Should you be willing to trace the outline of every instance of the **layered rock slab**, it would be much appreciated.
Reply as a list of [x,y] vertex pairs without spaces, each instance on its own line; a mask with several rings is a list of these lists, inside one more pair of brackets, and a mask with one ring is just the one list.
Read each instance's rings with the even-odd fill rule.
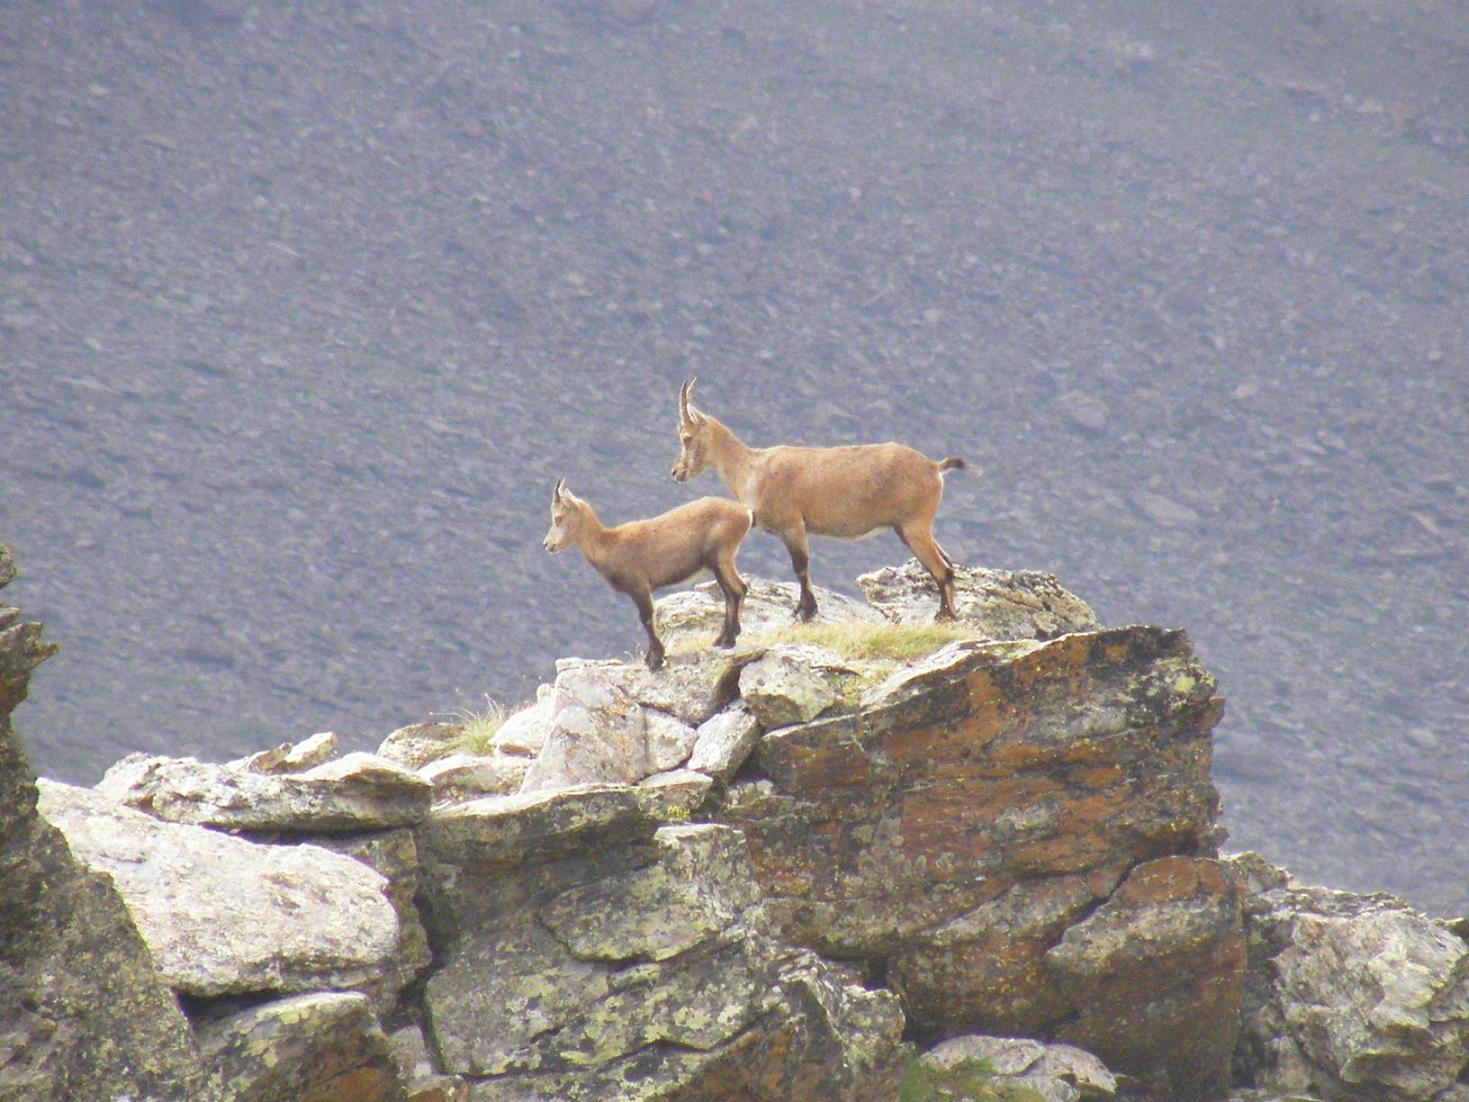
[[446,1072],[472,1078],[472,1098],[529,1100],[778,1099],[873,1097],[873,1076],[890,1076],[903,1025],[892,994],[867,991],[813,957],[784,947],[769,937],[743,838],[718,825],[661,826],[651,814],[646,794],[629,786],[604,785],[467,804],[435,816],[419,828],[429,898],[445,962],[424,988],[425,1023]]
[[870,961],[903,995],[915,1027],[942,1035],[978,1031],[1048,1033],[1083,1010],[1045,957],[1067,930],[1109,899],[1134,865],[1169,856],[1208,853],[1219,800],[1209,780],[1210,732],[1223,706],[1182,633],[1141,627],[1077,633],[1047,641],[963,642],[950,645],[865,692],[858,712],[766,732],[756,749],[756,773],[734,783],[709,809],[709,816],[745,832],[769,907],[785,936],[832,956]]
[[428,814],[434,787],[407,767],[375,754],[353,753],[298,772],[260,772],[248,765],[248,759],[223,765],[133,753],[107,771],[96,789],[119,802],[167,821],[243,832],[276,833],[356,832],[414,825]]

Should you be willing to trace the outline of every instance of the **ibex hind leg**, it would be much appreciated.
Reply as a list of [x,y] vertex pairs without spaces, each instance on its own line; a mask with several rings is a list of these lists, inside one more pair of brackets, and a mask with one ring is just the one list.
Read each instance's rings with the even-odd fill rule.
[[731,556],[727,559],[721,558],[710,564],[710,568],[714,575],[723,595],[725,604],[725,616],[722,630],[713,645],[720,648],[732,648],[741,630],[739,620],[740,611],[748,587],[738,573]]
[[926,525],[914,525],[898,529],[898,535],[933,577],[939,592],[939,608],[935,619],[941,621],[957,619],[955,606],[954,585],[955,572],[952,562],[934,538],[930,527]]
[[810,583],[809,570],[809,553],[804,529],[792,536],[784,537],[791,559],[793,570],[800,585],[800,597],[794,612],[794,618],[805,623],[813,619],[817,611],[817,603]]

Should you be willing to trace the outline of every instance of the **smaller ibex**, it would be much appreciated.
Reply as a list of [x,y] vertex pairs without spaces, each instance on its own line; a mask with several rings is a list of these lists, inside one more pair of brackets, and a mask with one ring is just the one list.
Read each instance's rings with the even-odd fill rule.
[[818,608],[809,580],[808,533],[857,540],[881,528],[891,528],[934,578],[939,590],[938,620],[955,618],[953,563],[933,537],[933,521],[942,496],[944,471],[967,466],[961,458],[947,458],[936,462],[909,447],[895,443],[820,448],[780,446],[758,449],[747,446],[724,423],[692,406],[693,379],[680,389],[680,453],[672,472],[673,479],[684,483],[712,465],[732,493],[753,511],[755,525],[783,540],[801,589],[795,616],[810,621]]
[[652,591],[684,581],[705,569],[712,571],[726,603],[723,628],[713,645],[732,648],[740,631],[739,612],[748,587],[735,568],[735,555],[753,520],[749,509],[730,499],[706,497],[648,519],[635,521],[609,528],[602,525],[590,504],[567,491],[564,478],[555,485],[551,508],[551,526],[542,544],[553,554],[575,542],[587,560],[613,588],[634,600],[648,638],[647,665],[652,671],[662,667],[665,651],[655,629]]

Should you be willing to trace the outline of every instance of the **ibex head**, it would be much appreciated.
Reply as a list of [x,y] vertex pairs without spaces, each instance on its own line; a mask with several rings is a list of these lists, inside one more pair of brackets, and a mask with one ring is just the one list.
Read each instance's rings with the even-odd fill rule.
[[565,478],[558,481],[553,491],[551,507],[551,525],[542,543],[547,551],[553,553],[561,551],[574,542],[580,525],[584,507],[584,503],[565,488]]
[[693,388],[698,379],[691,379],[680,389],[679,402],[680,421],[679,426],[680,452],[672,471],[672,477],[680,483],[688,481],[703,472],[709,464],[710,427],[708,418],[691,404]]

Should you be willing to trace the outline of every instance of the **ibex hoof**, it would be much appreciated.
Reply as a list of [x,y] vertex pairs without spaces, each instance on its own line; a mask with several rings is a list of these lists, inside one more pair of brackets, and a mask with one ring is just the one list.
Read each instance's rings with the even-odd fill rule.
[[656,671],[663,667],[664,663],[664,656],[662,652],[649,652],[645,659],[646,666],[651,671]]

